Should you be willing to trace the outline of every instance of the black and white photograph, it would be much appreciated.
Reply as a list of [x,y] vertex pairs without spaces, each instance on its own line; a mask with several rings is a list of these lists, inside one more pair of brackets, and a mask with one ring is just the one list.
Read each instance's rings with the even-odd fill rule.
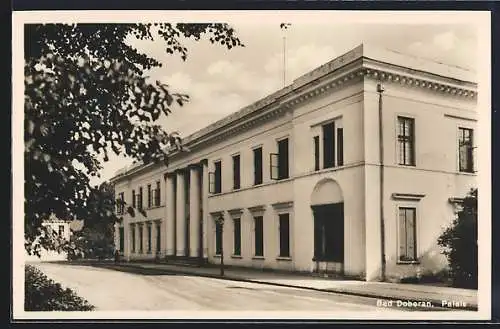
[[491,317],[491,118],[490,12],[442,11],[95,11],[14,12],[12,31],[13,54],[12,169],[13,189],[12,251],[13,319],[164,319],[487,320]]

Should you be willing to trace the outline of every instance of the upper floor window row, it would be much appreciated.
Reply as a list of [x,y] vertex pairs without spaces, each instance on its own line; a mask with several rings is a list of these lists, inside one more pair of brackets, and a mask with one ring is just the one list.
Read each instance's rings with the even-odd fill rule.
[[[289,178],[289,141],[287,137],[278,141],[277,142],[277,153],[271,153],[269,161],[270,169],[270,178],[274,180],[279,180]],[[263,151],[262,147],[253,148],[253,186],[263,184]],[[222,192],[222,160],[218,160],[213,163],[214,167],[214,171],[209,173],[209,189],[210,193],[217,194]],[[232,169],[233,173],[232,186],[233,190],[237,190],[241,188],[241,155],[237,154],[232,156]]]
[[[147,186],[147,208],[158,207],[161,205],[161,185],[160,181],[156,181],[155,185],[149,184]],[[133,189],[131,193],[132,207],[141,210],[144,208],[144,197],[143,188],[142,186],[137,189]],[[123,192],[118,194],[118,199],[117,210],[118,214],[123,214],[124,210],[125,196]]]

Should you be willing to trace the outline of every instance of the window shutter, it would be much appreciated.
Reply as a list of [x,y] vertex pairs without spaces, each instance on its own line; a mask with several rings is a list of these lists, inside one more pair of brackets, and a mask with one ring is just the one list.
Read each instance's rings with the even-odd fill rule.
[[416,256],[415,249],[415,232],[416,234],[415,227],[415,209],[411,209],[410,208],[406,209],[406,231],[407,253],[408,259],[415,260]]
[[406,232],[405,209],[400,207],[399,212],[399,223],[398,221],[399,229],[399,254],[400,260],[402,260],[406,259]]
[[209,193],[214,194],[215,192],[215,173],[213,172],[209,172]]
[[273,180],[278,180],[279,178],[279,154],[275,153],[271,153],[270,156],[270,178]]

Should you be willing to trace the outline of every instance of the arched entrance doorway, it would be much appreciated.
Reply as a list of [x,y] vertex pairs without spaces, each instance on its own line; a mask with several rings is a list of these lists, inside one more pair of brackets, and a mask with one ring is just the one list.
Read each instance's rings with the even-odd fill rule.
[[344,201],[342,191],[338,183],[332,179],[324,179],[317,183],[312,193],[311,200],[311,207],[313,212],[314,222],[314,259],[317,272],[343,274],[344,254]]

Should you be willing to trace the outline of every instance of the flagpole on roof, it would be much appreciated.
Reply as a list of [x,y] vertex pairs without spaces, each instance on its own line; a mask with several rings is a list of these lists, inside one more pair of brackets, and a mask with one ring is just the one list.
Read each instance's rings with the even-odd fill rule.
[[283,31],[283,87],[287,86],[286,85],[286,31],[291,24],[289,23],[282,23],[281,22],[280,27]]

